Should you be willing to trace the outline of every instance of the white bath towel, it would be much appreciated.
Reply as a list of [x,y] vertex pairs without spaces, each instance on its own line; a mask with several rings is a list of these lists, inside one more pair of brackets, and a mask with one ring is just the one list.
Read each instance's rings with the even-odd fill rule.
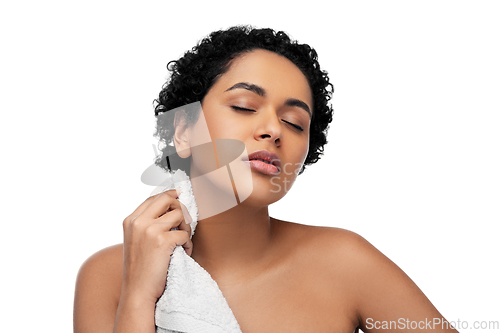
[[[239,325],[216,282],[212,279],[209,273],[187,254],[182,246],[177,246],[171,257],[167,275],[166,287],[163,294],[156,303],[155,315],[156,331],[163,333],[242,333]],[[188,209],[193,221],[190,225],[192,229],[191,237],[193,236],[197,223],[198,211],[188,176],[181,170],[177,170],[172,175],[165,188],[158,190],[163,191],[174,188],[180,191],[179,199]]]

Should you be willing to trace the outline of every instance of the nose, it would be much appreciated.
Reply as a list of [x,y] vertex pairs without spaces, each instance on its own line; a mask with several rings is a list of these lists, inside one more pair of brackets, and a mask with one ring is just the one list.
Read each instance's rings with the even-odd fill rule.
[[280,121],[275,111],[270,109],[265,111],[260,114],[260,117],[258,117],[257,124],[254,134],[255,140],[261,141],[266,140],[274,144],[279,147],[281,145],[282,137],[282,127]]

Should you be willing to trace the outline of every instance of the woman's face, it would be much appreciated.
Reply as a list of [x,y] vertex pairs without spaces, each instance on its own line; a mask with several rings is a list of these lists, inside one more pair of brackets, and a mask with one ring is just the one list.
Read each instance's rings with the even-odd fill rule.
[[[252,193],[245,203],[260,205],[267,205],[282,198],[291,187],[308,153],[309,141],[309,130],[313,108],[312,93],[306,78],[297,66],[284,57],[272,52],[258,49],[244,54],[232,61],[230,69],[219,78],[206,95],[202,103],[203,114],[212,140],[221,139],[235,139],[244,143],[249,157],[253,186]],[[205,135],[196,129],[199,121],[193,125],[191,133],[193,143],[197,141],[196,135]],[[202,169],[202,160],[193,158],[192,169]]]

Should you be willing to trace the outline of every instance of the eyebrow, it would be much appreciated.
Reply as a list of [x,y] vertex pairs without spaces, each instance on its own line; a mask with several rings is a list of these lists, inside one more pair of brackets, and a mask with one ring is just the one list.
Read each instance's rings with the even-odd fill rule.
[[233,86],[226,90],[226,92],[235,89],[245,89],[255,93],[260,96],[263,97],[267,96],[266,95],[266,91],[261,87],[254,84],[252,84],[245,82],[240,82],[233,85]]
[[285,105],[294,107],[298,107],[303,109],[308,113],[311,118],[312,116],[312,114],[310,109],[308,105],[304,102],[300,100],[293,98],[289,98],[285,103]]
[[[225,92],[235,89],[244,89],[253,92],[262,97],[266,97],[266,90],[261,87],[257,85],[245,82],[239,82],[228,88]],[[311,118],[312,116],[311,110],[308,105],[304,102],[298,99],[292,98],[288,98],[285,103],[286,106],[298,107],[304,109],[308,113]]]

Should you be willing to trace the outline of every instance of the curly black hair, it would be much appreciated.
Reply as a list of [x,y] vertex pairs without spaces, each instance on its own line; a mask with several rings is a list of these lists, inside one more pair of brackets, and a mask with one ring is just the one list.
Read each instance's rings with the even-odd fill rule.
[[[166,112],[175,108],[202,100],[209,90],[221,75],[228,71],[232,60],[244,53],[259,49],[271,51],[287,58],[299,68],[307,79],[311,89],[313,98],[313,114],[310,127],[309,150],[300,174],[304,171],[305,167],[318,161],[323,152],[324,146],[327,142],[327,131],[332,120],[333,110],[329,103],[333,90],[333,86],[329,81],[327,72],[320,69],[316,51],[307,44],[300,44],[292,39],[283,31],[276,32],[271,29],[259,29],[248,26],[236,26],[228,29],[213,32],[179,59],[168,63],[167,68],[171,73],[169,79],[163,86],[158,98],[155,102],[155,115],[163,115],[158,117],[155,135],[163,145],[162,154],[154,161],[157,165],[166,169],[170,169],[166,157],[172,155],[175,151],[172,141],[174,131],[173,112]],[[188,122],[193,122],[198,118],[196,113],[187,114]]]

